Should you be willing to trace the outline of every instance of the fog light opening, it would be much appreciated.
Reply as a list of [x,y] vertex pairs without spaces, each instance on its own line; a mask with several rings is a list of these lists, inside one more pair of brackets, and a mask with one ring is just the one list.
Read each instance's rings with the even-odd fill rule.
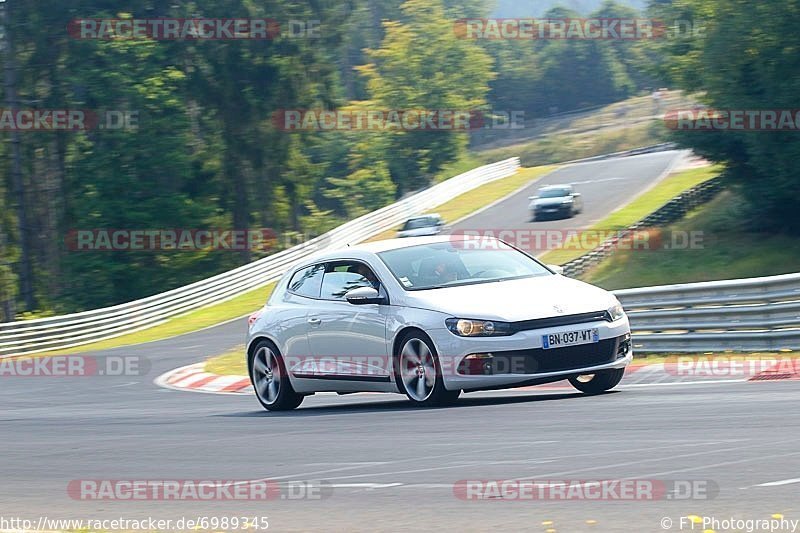
[[460,363],[458,369],[458,374],[469,375],[493,375],[493,362],[494,356],[490,353],[480,353],[478,354],[471,354],[465,357]]
[[626,357],[631,349],[631,338],[630,334],[626,334],[620,341],[618,347],[616,357],[618,359]]

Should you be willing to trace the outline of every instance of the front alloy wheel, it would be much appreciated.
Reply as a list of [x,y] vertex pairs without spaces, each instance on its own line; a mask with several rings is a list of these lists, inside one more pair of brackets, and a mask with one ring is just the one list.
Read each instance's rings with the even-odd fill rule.
[[419,333],[411,333],[404,338],[400,345],[401,349],[396,358],[397,363],[396,376],[398,387],[416,406],[430,406],[446,404],[455,401],[460,394],[460,390],[450,391],[445,388],[438,358],[429,340]]
[[275,347],[267,341],[263,341],[256,346],[251,356],[249,365],[251,381],[255,390],[257,398],[264,408],[271,411],[290,410],[299,406],[304,397],[294,391],[288,378],[282,358]]

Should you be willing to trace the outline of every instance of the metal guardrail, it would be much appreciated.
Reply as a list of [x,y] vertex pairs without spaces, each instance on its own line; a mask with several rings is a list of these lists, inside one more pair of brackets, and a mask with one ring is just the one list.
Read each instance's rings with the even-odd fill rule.
[[175,316],[237,297],[242,293],[265,285],[279,278],[286,270],[315,252],[358,243],[395,226],[410,216],[424,212],[476,187],[514,174],[520,167],[519,158],[515,157],[471,170],[383,208],[348,222],[320,236],[294,247],[210,278],[176,289],[128,303],[66,315],[11,323],[0,323],[0,356],[21,355],[66,349],[97,341],[105,340],[158,325]]
[[657,353],[670,352],[741,351],[775,351],[787,349],[800,349],[800,274],[788,274],[778,276],[627,289],[615,291],[630,318],[635,351]]

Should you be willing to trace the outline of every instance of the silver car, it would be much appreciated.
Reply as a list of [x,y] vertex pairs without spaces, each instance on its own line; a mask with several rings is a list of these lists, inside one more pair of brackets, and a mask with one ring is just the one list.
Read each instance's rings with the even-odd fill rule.
[[572,185],[552,185],[540,188],[535,196],[530,197],[529,210],[533,221],[539,220],[547,216],[564,217],[571,217],[583,211],[583,201],[580,193],[574,191]]
[[442,232],[444,226],[444,222],[439,214],[433,213],[431,214],[416,216],[408,219],[397,233],[397,238],[415,237],[437,235]]
[[563,276],[524,253],[498,240],[482,239],[479,245],[465,236],[437,236],[375,242],[319,255],[290,269],[278,283],[267,304],[250,318],[246,354],[250,377],[260,404],[271,411],[296,408],[307,395],[325,391],[343,393],[366,391],[404,393],[413,404],[424,406],[453,402],[462,392],[525,386],[568,379],[576,389],[593,395],[617,386],[632,358],[629,322],[617,298],[604,290]]

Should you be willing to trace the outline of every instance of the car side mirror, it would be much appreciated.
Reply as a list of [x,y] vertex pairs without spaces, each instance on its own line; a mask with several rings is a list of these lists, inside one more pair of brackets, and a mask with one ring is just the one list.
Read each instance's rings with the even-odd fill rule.
[[549,269],[560,275],[564,275],[564,268],[559,265],[555,265],[550,264],[546,265]]
[[539,198],[538,196],[531,196],[530,195],[529,200],[535,200]]
[[354,305],[377,304],[381,304],[385,303],[385,298],[381,297],[376,289],[372,287],[360,287],[350,290],[345,294],[345,298],[349,303]]
[[571,196],[576,197],[580,197],[581,195],[581,193],[576,192],[571,194],[573,195]]

